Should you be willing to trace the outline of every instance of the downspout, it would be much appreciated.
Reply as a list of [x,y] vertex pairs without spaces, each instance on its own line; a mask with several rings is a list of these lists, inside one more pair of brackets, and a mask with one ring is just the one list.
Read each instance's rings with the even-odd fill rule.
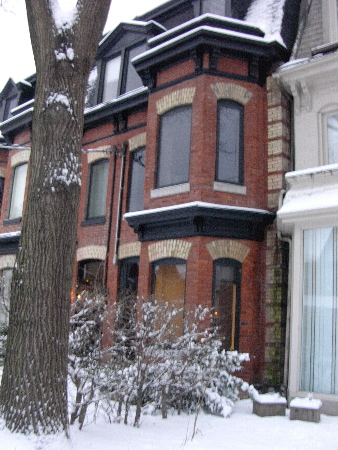
[[105,262],[104,286],[107,286],[108,272],[109,259],[110,247],[111,231],[112,223],[113,209],[114,199],[115,187],[116,169],[116,165],[117,155],[115,150],[113,147],[114,156],[114,160],[113,165],[114,163],[112,178],[112,189],[110,202],[109,209],[108,228],[107,239],[107,254]]
[[122,145],[121,149],[115,148],[115,152],[117,156],[121,157],[120,183],[119,188],[119,192],[117,208],[116,228],[115,235],[115,242],[113,260],[113,264],[117,264],[118,258],[118,251],[120,239],[121,224],[122,210],[123,188],[124,182],[125,163],[127,146],[129,146],[125,140]]
[[[291,294],[292,272],[292,238],[287,237],[282,235],[281,231],[277,230],[277,237],[280,241],[288,243],[289,247],[288,275],[287,300],[287,308],[286,327],[285,340],[286,338],[285,347],[284,370],[283,381],[288,391],[289,367],[290,343],[290,332],[291,302]],[[287,191],[281,190],[279,197],[279,201],[278,210],[280,210],[282,206],[283,202],[283,197]]]

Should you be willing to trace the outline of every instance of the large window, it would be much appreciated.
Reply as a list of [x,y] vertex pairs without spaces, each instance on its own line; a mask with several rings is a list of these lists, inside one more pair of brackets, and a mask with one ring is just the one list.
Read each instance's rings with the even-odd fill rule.
[[238,184],[243,184],[243,136],[244,132],[243,121],[243,106],[236,102],[229,100],[223,100],[218,103],[218,118],[217,141],[216,181]]
[[102,289],[103,285],[104,261],[92,259],[93,260],[84,260],[79,262],[78,267],[78,292],[80,293],[83,291],[93,291]]
[[304,231],[303,295],[302,318],[302,340],[300,389],[304,391],[338,395],[338,227],[325,227],[327,228],[309,229]]
[[130,258],[122,259],[119,264],[119,296],[127,294],[128,295],[137,296],[138,281],[139,269],[139,257],[132,257]]
[[102,96],[102,103],[116,98],[120,95],[138,88],[142,86],[142,81],[131,62],[133,58],[146,50],[146,44],[142,42],[142,44],[126,50],[122,53],[106,61],[103,68],[104,74]]
[[328,148],[328,160],[329,164],[338,163],[338,114],[334,114],[336,115],[332,115],[327,118],[327,128]]
[[129,192],[128,211],[136,211],[144,209],[144,188],[145,166],[145,146],[136,150],[131,153],[130,181],[129,188]]
[[165,113],[161,116],[158,157],[157,178],[157,186],[158,188],[185,183],[189,181],[190,146],[191,136],[191,128],[192,110],[191,106],[180,106]]
[[217,333],[222,342],[225,349],[230,350],[238,349],[239,343],[240,300],[240,290],[241,264],[235,260],[227,259],[215,260],[214,266],[213,289],[213,317],[214,321],[213,325],[217,328]]
[[[164,305],[166,303],[175,305],[176,308],[184,308],[186,273],[186,261],[179,259],[169,259],[157,260],[157,262],[153,263],[153,268],[152,291],[155,299],[160,305]],[[173,322],[175,328],[178,335],[182,334],[183,330],[183,310],[175,318]]]
[[8,219],[14,219],[21,218],[22,216],[23,206],[24,200],[27,171],[28,163],[27,163],[16,166],[14,169],[10,202],[9,212]]
[[100,218],[105,217],[106,209],[107,187],[108,182],[109,160],[103,159],[91,164],[90,169],[90,180],[88,200],[87,213],[87,219]]

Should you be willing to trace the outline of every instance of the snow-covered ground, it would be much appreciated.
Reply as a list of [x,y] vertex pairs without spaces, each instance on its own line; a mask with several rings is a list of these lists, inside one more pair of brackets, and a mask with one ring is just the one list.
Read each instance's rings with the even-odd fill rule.
[[165,450],[196,449],[200,450],[237,449],[244,450],[249,449],[270,450],[283,449],[287,450],[300,449],[322,449],[331,450],[338,449],[338,417],[322,415],[320,424],[289,420],[289,409],[285,417],[270,417],[262,418],[252,414],[252,400],[242,400],[236,403],[234,411],[231,417],[226,419],[201,413],[198,417],[196,427],[196,435],[191,439],[194,427],[195,415],[169,415],[167,420],[163,420],[160,415],[152,416],[144,416],[140,427],[136,428],[131,425],[108,423],[102,419],[98,419],[95,423],[88,424],[79,432],[76,426],[71,427],[69,440],[62,437],[45,438],[26,437],[14,435],[3,428],[0,432],[0,449],[5,450],[106,450],[143,450],[158,449]]

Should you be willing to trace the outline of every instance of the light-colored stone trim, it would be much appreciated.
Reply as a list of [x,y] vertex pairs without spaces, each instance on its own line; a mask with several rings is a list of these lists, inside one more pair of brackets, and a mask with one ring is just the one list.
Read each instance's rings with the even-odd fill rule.
[[215,240],[205,245],[209,252],[212,259],[215,260],[223,258],[233,259],[242,263],[246,258],[250,252],[250,248],[246,245],[236,241],[232,240]]
[[11,255],[6,255],[0,256],[0,270],[2,270],[8,268],[14,268],[15,261],[16,259],[16,255],[14,254],[9,254]]
[[251,99],[253,95],[250,91],[239,85],[234,83],[221,82],[219,83],[211,84],[210,86],[213,91],[218,99],[230,99],[236,101],[244,106]]
[[5,178],[6,174],[6,168],[2,167],[0,167],[0,177],[1,177]]
[[93,245],[92,246],[88,246],[82,247],[77,250],[77,261],[87,260],[88,259],[92,259],[105,260],[107,253],[107,247],[105,246]]
[[90,164],[98,160],[103,159],[108,159],[110,155],[107,151],[111,147],[108,145],[104,145],[106,146],[102,146],[95,148],[95,151],[89,151],[87,154],[87,163]]
[[196,89],[194,86],[190,88],[186,88],[178,90],[166,95],[157,101],[156,104],[157,114],[160,115],[164,114],[166,112],[179,106],[192,104]]
[[149,261],[151,262],[165,258],[178,258],[182,259],[187,260],[191,247],[192,243],[179,239],[171,239],[157,242],[148,246]]
[[274,172],[287,172],[289,168],[289,160],[287,157],[283,156],[277,156],[269,158],[268,159],[268,171],[269,173]]
[[137,242],[129,243],[120,245],[118,251],[118,258],[119,260],[127,258],[136,256],[140,256],[141,250],[141,242]]
[[137,149],[138,148],[147,146],[146,145],[146,132],[142,133],[141,133],[129,139],[129,151],[131,151],[131,152]]
[[29,150],[23,150],[15,154],[11,157],[11,167],[15,167],[19,165],[24,163],[28,163],[30,156],[31,151]]
[[246,186],[244,186],[228,183],[215,181],[213,187],[214,191],[226,192],[238,194],[242,195],[246,195],[247,191],[247,190]]
[[151,198],[159,198],[167,196],[190,192],[190,183],[185,183],[177,185],[171,186],[170,186],[151,190]]

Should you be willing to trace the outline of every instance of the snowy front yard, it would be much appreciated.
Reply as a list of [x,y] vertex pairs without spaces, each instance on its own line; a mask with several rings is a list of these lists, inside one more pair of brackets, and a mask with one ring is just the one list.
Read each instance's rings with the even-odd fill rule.
[[262,418],[252,414],[252,400],[242,400],[236,403],[232,417],[227,419],[201,413],[198,418],[195,437],[191,441],[194,425],[195,415],[168,416],[164,421],[159,414],[155,416],[143,416],[140,427],[136,428],[130,425],[106,423],[102,418],[93,423],[85,425],[81,432],[75,426],[71,427],[69,442],[63,437],[44,438],[26,437],[13,435],[3,428],[0,432],[0,447],[4,450],[109,450],[141,450],[160,449],[167,450],[194,449],[198,450],[251,449],[274,449],[304,449],[308,450],[317,449],[333,450],[338,448],[338,417],[327,416],[322,414],[320,424],[289,420],[289,409],[285,417],[270,417]]

